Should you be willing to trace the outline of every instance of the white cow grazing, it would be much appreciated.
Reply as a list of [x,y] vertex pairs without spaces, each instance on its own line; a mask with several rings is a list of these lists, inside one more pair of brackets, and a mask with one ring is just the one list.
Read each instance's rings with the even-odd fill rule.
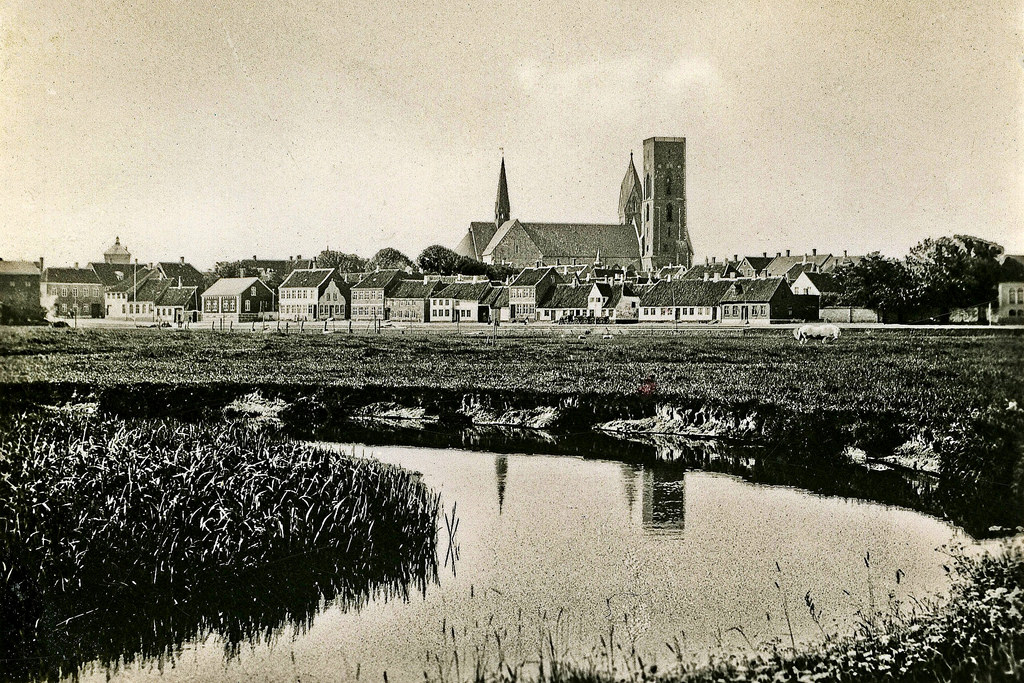
[[805,324],[794,329],[794,338],[802,344],[814,339],[820,339],[824,345],[829,339],[838,340],[840,333],[840,328],[833,324]]

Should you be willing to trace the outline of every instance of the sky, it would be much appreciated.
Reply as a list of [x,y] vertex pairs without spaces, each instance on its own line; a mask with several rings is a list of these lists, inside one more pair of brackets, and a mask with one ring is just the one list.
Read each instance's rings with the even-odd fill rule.
[[117,235],[142,263],[183,257],[200,267],[244,257],[312,256],[327,247],[368,256],[388,245],[414,256],[431,243],[455,246],[472,220],[491,220],[502,149],[507,165],[512,217],[533,221],[616,222],[619,185],[633,150],[639,164],[643,138],[686,136],[688,223],[697,257],[783,251],[903,254],[922,238],[966,232],[1001,243],[1012,253],[1024,253],[1024,0],[950,3],[937,0],[809,2],[709,0],[628,2],[565,2],[469,0],[451,2],[163,0],[129,1],[3,0],[0,8],[0,258],[46,258],[47,266],[99,260]]

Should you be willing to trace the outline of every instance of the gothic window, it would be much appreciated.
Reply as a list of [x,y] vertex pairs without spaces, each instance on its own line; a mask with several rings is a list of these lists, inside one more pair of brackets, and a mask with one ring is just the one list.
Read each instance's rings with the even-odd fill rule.
[[666,221],[673,221],[673,204],[666,204]]
[[667,195],[672,195],[672,179],[671,174],[666,174],[665,183],[665,190]]
[[646,208],[646,219],[649,223],[650,219],[650,204],[648,204]]

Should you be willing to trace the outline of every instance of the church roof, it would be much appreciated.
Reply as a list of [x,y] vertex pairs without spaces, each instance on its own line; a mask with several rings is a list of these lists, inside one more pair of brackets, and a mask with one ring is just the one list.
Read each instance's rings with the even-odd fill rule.
[[531,223],[509,220],[495,233],[482,254],[490,255],[514,226],[519,225],[545,259],[558,258],[571,258],[596,259],[599,253],[602,258],[640,258],[639,244],[633,226],[616,224],[554,223]]
[[470,228],[454,250],[458,254],[481,262],[485,250],[497,230],[495,222],[470,222]]

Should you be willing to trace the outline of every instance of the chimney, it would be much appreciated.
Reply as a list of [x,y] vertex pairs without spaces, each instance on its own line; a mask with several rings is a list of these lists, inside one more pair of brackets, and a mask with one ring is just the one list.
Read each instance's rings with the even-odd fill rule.
[[704,281],[708,281],[709,280],[709,276],[708,272],[704,272],[703,275],[703,279]]
[[847,250],[844,249],[843,253],[844,257],[848,257],[848,255]]
[[716,262],[717,257],[713,256],[711,258],[711,263],[713,264],[717,263]]
[[253,261],[255,262],[257,260],[256,255],[253,255],[252,258]]
[[731,280],[732,279],[735,280],[736,278],[737,273],[735,271],[731,271],[729,275]]
[[816,248],[812,248],[812,256],[816,256],[817,255],[817,251]]
[[786,255],[788,258],[791,254],[791,252],[788,248],[786,251]]
[[75,262],[74,264],[74,268],[77,269],[79,269],[79,262]]
[[720,280],[720,273],[716,271],[716,272],[713,273],[713,281],[717,281],[716,282]]
[[39,259],[38,264],[40,272],[44,271],[44,257],[40,256]]
[[763,259],[764,258],[767,258],[767,253],[765,250],[762,254]]
[[183,256],[182,255],[180,258],[179,256],[180,262],[183,266],[185,262],[185,260]]
[[302,258],[301,254],[299,254],[296,256],[296,260],[301,260]]
[[733,260],[734,262],[738,262],[739,261],[738,256],[738,254],[734,254],[733,256]]
[[705,258],[705,265],[709,265],[710,261],[709,257],[707,255]]
[[781,252],[777,252],[776,254],[776,258],[782,257],[781,256]]
[[802,263],[806,264],[808,261],[808,256],[806,252],[803,255],[802,259]]

